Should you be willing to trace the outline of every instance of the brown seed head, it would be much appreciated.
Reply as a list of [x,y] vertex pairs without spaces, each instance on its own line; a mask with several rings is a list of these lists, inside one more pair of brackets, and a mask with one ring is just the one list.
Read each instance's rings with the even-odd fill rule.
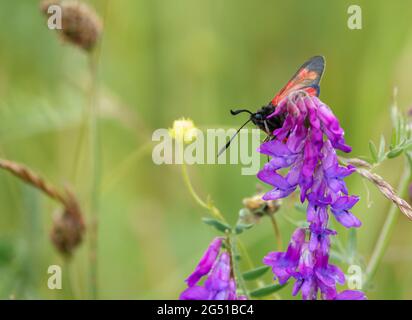
[[43,13],[48,16],[48,9],[50,5],[57,5],[61,7],[62,11],[62,30],[57,30],[63,40],[78,46],[87,51],[91,51],[95,46],[99,39],[103,28],[102,22],[95,10],[86,4],[75,0],[45,0],[41,2],[40,8]]
[[53,243],[58,251],[63,255],[70,256],[75,248],[82,242],[85,230],[85,226],[80,207],[76,199],[72,193],[68,192],[67,191],[65,205],[63,211],[58,213],[54,218],[53,225],[50,236]]

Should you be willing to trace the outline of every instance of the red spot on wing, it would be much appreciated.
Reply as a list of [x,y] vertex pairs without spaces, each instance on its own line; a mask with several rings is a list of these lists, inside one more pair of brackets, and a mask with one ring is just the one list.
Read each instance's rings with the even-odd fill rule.
[[298,73],[293,79],[289,81],[283,89],[273,98],[272,103],[275,106],[284,98],[294,91],[301,90],[305,90],[308,94],[312,96],[317,94],[317,90],[309,85],[313,82],[317,80],[318,76],[317,72],[306,70],[308,69],[301,69]]
[[310,59],[303,64],[292,78],[280,91],[272,100],[272,105],[276,106],[279,102],[287,96],[294,91],[301,90],[305,90],[310,96],[318,95],[319,91],[319,85],[324,69],[325,62],[323,56],[315,56]]

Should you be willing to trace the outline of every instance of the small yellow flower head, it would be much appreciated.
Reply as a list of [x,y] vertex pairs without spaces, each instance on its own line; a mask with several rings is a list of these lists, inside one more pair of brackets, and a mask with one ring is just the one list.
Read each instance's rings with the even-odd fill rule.
[[175,120],[173,124],[173,128],[169,129],[169,134],[172,138],[177,140],[178,141],[182,141],[185,143],[189,143],[193,141],[196,137],[197,135],[197,129],[194,124],[192,120],[190,119],[180,118],[182,119]]

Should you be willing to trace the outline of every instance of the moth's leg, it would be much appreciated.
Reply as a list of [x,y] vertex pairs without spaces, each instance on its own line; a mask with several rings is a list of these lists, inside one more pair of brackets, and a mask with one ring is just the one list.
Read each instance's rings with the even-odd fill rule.
[[[273,136],[269,135],[267,135],[263,141],[262,143],[264,143],[269,141],[273,139]],[[271,161],[270,160],[268,154],[267,157],[267,162]]]
[[268,135],[269,137],[271,135],[270,130],[268,125],[267,120],[263,120],[265,128],[265,131]]

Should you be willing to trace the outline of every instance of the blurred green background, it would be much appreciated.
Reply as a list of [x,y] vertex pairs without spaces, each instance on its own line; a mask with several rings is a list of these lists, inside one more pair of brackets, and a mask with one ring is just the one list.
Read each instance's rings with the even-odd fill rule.
[[[183,116],[190,117],[199,128],[238,127],[243,120],[229,116],[229,109],[235,106],[258,107],[268,102],[307,58],[319,54],[326,56],[327,66],[322,83],[321,98],[334,110],[345,130],[347,142],[353,146],[353,156],[368,156],[368,140],[378,141],[381,133],[390,136],[389,108],[394,85],[399,88],[398,105],[406,111],[412,102],[412,2],[407,0],[387,1],[381,0],[355,1],[362,9],[362,30],[349,30],[347,9],[354,1],[275,1],[109,0],[99,66],[99,98],[102,151],[101,193],[99,235],[99,297],[111,299],[175,299],[185,287],[184,281],[216,232],[199,221],[207,213],[195,204],[183,185],[179,165],[157,166],[152,163],[149,143],[154,129],[171,127],[173,120]],[[80,175],[73,176],[73,166],[83,113],[87,103],[85,96],[89,79],[87,56],[77,48],[61,42],[53,31],[47,29],[45,17],[39,12],[39,2],[34,0],[0,0],[0,151],[2,156],[26,164],[56,184],[71,186],[86,209],[88,205],[87,188],[91,173],[87,165],[87,149],[82,151]],[[50,243],[49,232],[57,205],[7,173],[0,172],[0,298],[55,299],[88,298],[88,264],[86,243],[75,253],[70,264],[66,264]],[[372,299],[411,299],[412,223],[400,214],[391,242],[368,295]],[[202,196],[210,195],[229,221],[235,222],[243,199],[256,191],[257,177],[240,175],[241,165],[197,165],[189,168],[196,189]],[[364,222],[358,233],[358,253],[368,261],[390,203],[370,185],[354,175],[348,179],[350,192],[362,196],[353,212]],[[241,237],[257,266],[268,251],[276,250],[270,222],[265,219]],[[62,290],[49,290],[47,268],[53,264],[62,265],[66,281]],[[377,171],[395,186],[401,173],[401,160],[390,160]],[[288,242],[293,226],[284,219],[279,219],[284,245]],[[103,16],[106,1],[87,1]],[[279,214],[303,220],[302,213],[284,209]],[[348,231],[338,227],[340,240],[345,244]],[[290,298],[290,286],[279,293],[284,298]],[[268,272],[264,281],[270,284],[271,276]],[[348,265],[340,262],[341,267],[346,273]]]

